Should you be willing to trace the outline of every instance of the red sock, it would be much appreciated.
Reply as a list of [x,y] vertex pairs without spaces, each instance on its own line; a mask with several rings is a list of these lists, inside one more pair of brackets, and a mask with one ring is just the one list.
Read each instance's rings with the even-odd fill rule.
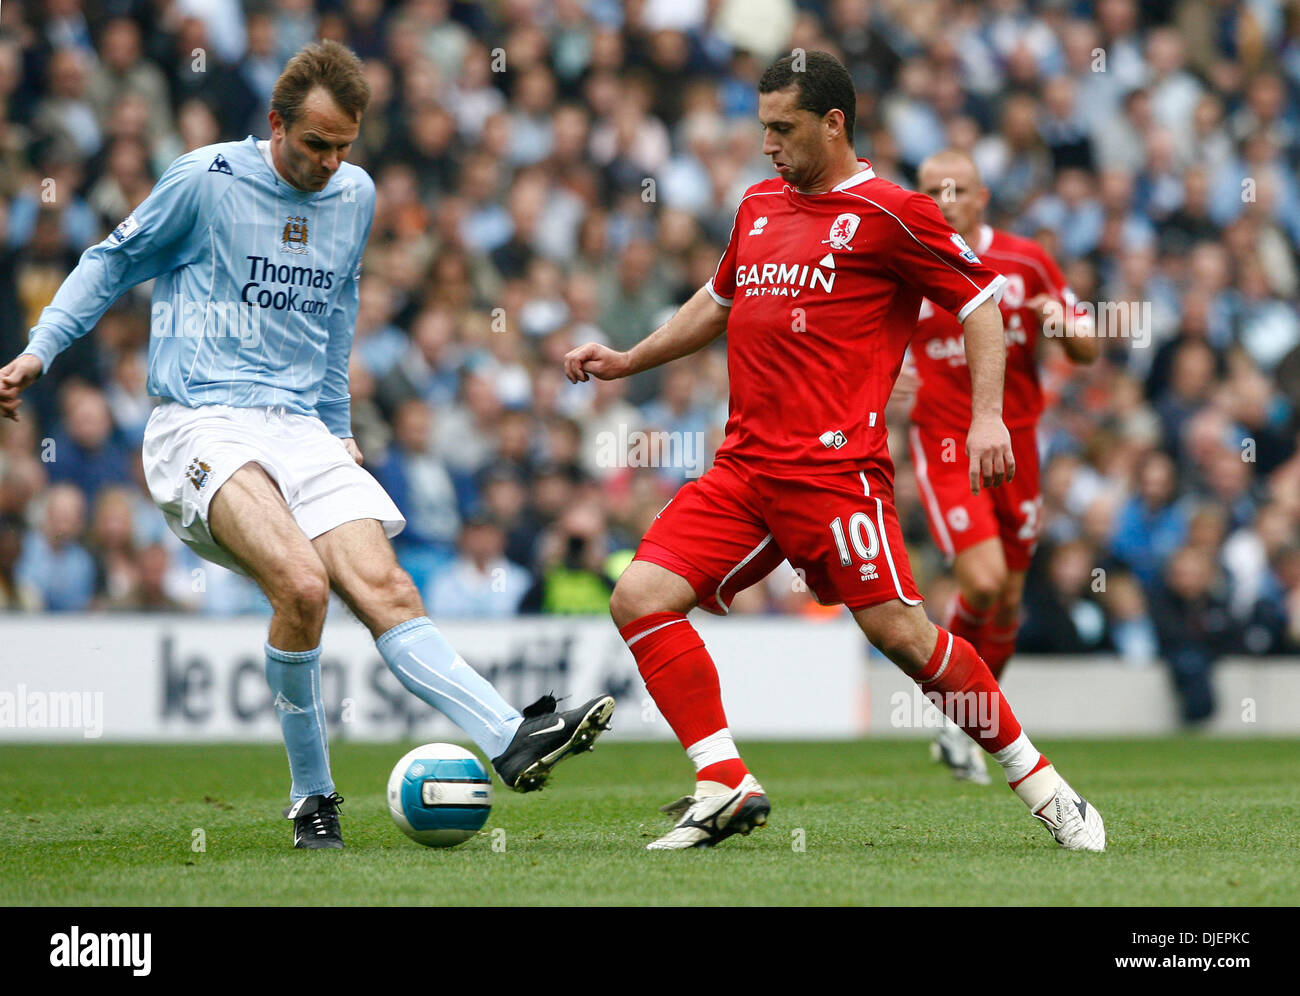
[[1001,677],[1010,658],[1014,653],[1020,624],[1016,622],[1009,627],[1001,628],[991,623],[984,629],[980,642],[976,645],[982,657],[996,680],[1000,683]]
[[[732,787],[739,785],[748,771],[736,752],[727,727],[716,667],[697,632],[681,612],[657,612],[639,618],[620,628],[620,633],[632,652],[647,688],[660,711],[697,767],[697,780],[717,781]],[[691,750],[707,738],[710,742],[706,751]]]
[[981,610],[972,607],[960,591],[951,602],[946,627],[954,636],[963,638],[976,647],[980,646],[982,635],[993,616],[992,608]]
[[939,628],[936,647],[922,672],[914,678],[924,694],[987,752],[994,753],[1013,743],[1022,734],[1022,728],[985,663],[967,640]]

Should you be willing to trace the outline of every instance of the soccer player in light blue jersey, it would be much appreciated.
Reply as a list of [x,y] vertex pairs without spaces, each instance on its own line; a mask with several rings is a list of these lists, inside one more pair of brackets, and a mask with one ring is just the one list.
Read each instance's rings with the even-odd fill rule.
[[387,542],[406,524],[395,504],[365,469],[351,430],[348,364],[358,306],[357,281],[374,214],[375,188],[366,171],[345,162],[370,96],[356,56],[335,41],[307,45],[291,59],[272,91],[270,141],[247,140],[199,148],[173,162],[148,197],[102,242],[88,249],[32,329],[26,350],[0,371],[0,414],[16,419],[20,394],[131,285],[154,279],[147,390],[160,400],[144,433],[143,460],[149,489],[173,531],[202,557],[253,577],[274,608],[266,646],[266,673],[288,753],[292,784],[286,816],[294,821],[297,848],[343,847],[320,693],[320,642],[331,588],[370,630],[385,661],[404,687],[455,721],[486,752],[506,785],[521,792],[540,788],[559,759],[589,748],[612,716],[614,699],[603,695],[564,713],[548,695],[520,714],[459,656],[429,620],[418,593]]

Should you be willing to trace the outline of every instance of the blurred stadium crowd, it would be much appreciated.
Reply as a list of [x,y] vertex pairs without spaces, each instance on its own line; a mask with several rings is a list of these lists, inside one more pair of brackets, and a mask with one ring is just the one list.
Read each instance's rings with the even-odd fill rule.
[[[744,187],[772,174],[760,151],[756,83],[767,63],[795,48],[830,50],[847,64],[859,87],[857,146],[883,176],[911,185],[919,161],[948,144],[971,152],[992,192],[989,222],[1040,239],[1056,256],[1082,301],[1136,303],[1128,323],[1111,323],[1099,363],[1075,372],[1050,342],[1043,349],[1050,408],[1042,425],[1044,534],[1028,588],[1023,651],[1116,651],[1135,663],[1161,656],[1197,668],[1221,652],[1274,653],[1300,650],[1300,320],[1295,303],[1300,272],[1300,6],[1275,1],[1002,0],[504,0],[495,4],[430,0],[37,0],[6,0],[0,13],[0,343],[7,361],[77,258],[143,199],[168,163],[189,148],[266,132],[267,97],[282,65],[299,46],[321,35],[348,43],[365,61],[374,97],[351,158],[374,176],[380,197],[361,288],[352,371],[354,429],[367,463],[409,517],[398,548],[436,617],[605,611],[608,589],[654,515],[697,466],[632,466],[604,444],[650,429],[718,445],[727,408],[724,346],[628,382],[568,384],[558,361],[570,347],[599,337],[622,349],[640,340],[711,276]],[[138,448],[152,403],[144,391],[150,300],[145,286],[129,294],[33,388],[23,419],[0,434],[0,604],[8,609],[264,611],[248,581],[197,561],[170,536],[142,486]],[[927,534],[904,449],[897,449],[898,497],[918,581],[939,613],[952,590]],[[787,569],[738,600],[738,611],[824,615]]]

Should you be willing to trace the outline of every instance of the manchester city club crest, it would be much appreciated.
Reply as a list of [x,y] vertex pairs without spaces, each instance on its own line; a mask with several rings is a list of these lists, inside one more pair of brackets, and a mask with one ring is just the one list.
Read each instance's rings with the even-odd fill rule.
[[281,245],[281,251],[299,254],[305,254],[308,250],[308,222],[305,216],[291,216],[287,219],[283,231]]
[[850,213],[843,213],[836,218],[831,226],[828,239],[822,241],[822,244],[829,244],[835,250],[853,248],[850,244],[856,232],[860,222],[860,216]]
[[196,458],[191,461],[187,468],[185,476],[196,490],[201,490],[209,480],[211,469],[209,464]]

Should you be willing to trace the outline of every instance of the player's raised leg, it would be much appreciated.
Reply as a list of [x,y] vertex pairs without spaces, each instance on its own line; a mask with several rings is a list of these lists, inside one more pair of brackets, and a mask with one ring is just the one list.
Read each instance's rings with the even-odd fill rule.
[[746,834],[765,823],[771,808],[761,787],[741,759],[727,724],[716,666],[686,614],[697,604],[697,595],[690,581],[659,564],[637,559],[622,574],[611,597],[611,615],[633,655],[650,694],[696,768],[695,792],[662,809],[679,820],[673,830],[647,847],[653,850],[710,846],[737,833]]
[[291,804],[285,815],[295,821],[295,846],[301,848],[342,848],[337,809],[342,800],[335,792],[330,770],[325,717],[320,695],[320,639],[328,605],[329,583],[324,564],[294,519],[278,486],[258,463],[246,463],[215,492],[208,510],[208,527],[214,539],[233,556],[261,588],[274,610],[265,649],[266,671],[287,752],[292,779]]
[[399,565],[380,523],[370,518],[349,521],[316,537],[312,542],[328,574],[330,584],[375,638],[377,647],[395,676],[407,689],[452,719],[491,758],[503,753],[522,721],[521,713],[503,700],[491,685],[473,670],[445,639],[427,616],[420,596],[408,574]]
[[1102,851],[1105,845],[1104,826],[1098,811],[1083,800],[1059,775],[1049,761],[1034,748],[990,672],[968,641],[932,624],[918,605],[891,600],[854,611],[854,616],[867,638],[912,678],[935,704],[1001,765],[1009,784],[1034,815],[1046,824],[1059,844],[1066,849]]
[[555,699],[547,695],[521,714],[501,697],[494,687],[463,659],[428,618],[417,588],[398,563],[381,524],[372,517],[350,520],[319,535],[312,542],[335,589],[376,639],[377,648],[398,680],[413,694],[451,718],[489,756],[506,785],[521,792],[541,788],[556,762],[587,749],[608,725],[615,704],[611,696],[599,696],[575,709],[557,713]]

